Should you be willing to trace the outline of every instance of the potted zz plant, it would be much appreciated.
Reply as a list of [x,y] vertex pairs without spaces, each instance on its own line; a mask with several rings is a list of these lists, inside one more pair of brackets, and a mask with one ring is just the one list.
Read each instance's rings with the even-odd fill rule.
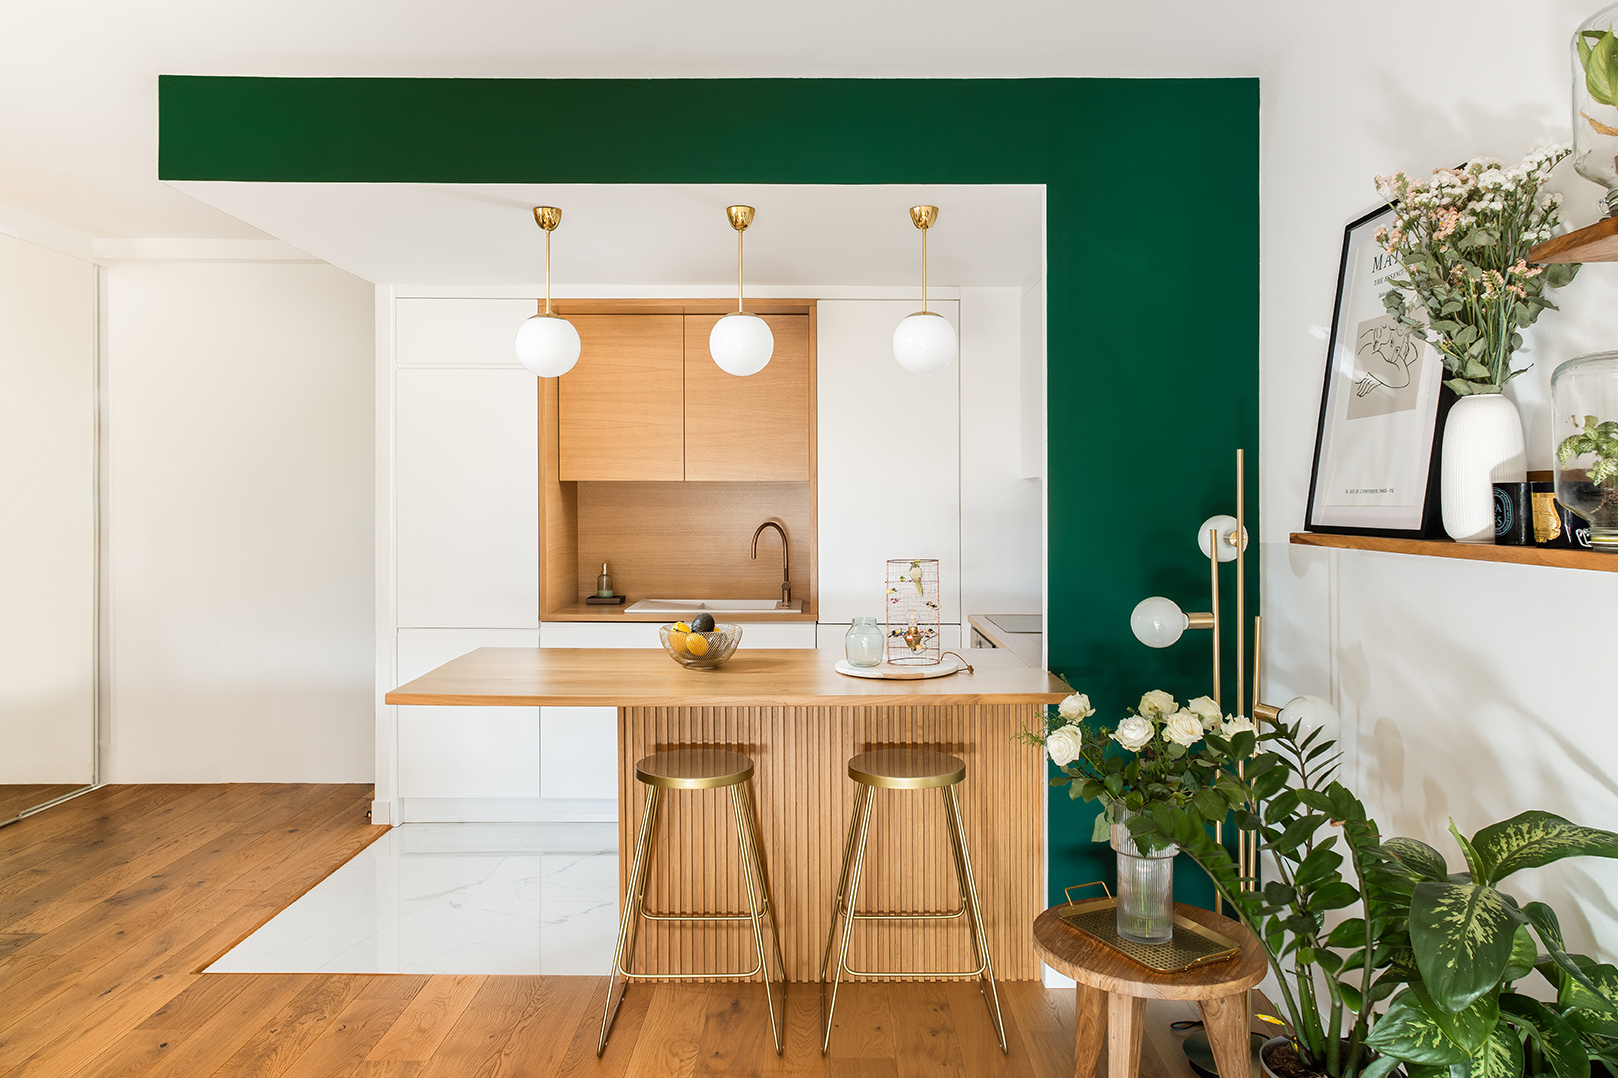
[[1040,731],[1023,730],[1020,737],[1032,745],[1042,746],[1062,772],[1049,780],[1053,786],[1067,785],[1070,798],[1103,802],[1091,839],[1110,842],[1117,853],[1117,931],[1123,938],[1146,944],[1165,943],[1172,937],[1172,863],[1178,847],[1155,832],[1135,830],[1135,822],[1155,806],[1172,807],[1188,821],[1221,822],[1248,794],[1231,767],[1254,751],[1257,738],[1252,722],[1244,717],[1222,717],[1214,700],[1200,696],[1183,707],[1165,690],[1148,691],[1114,728],[1094,720],[1095,710],[1084,693],[1065,698]]
[[[1514,873],[1573,856],[1618,857],[1618,833],[1583,827],[1550,813],[1529,811],[1465,837],[1450,826],[1467,869],[1455,873],[1434,847],[1411,838],[1384,838],[1360,801],[1336,778],[1335,744],[1301,725],[1279,723],[1260,737],[1265,746],[1233,781],[1243,790],[1243,807],[1234,812],[1237,827],[1257,833],[1274,877],[1255,890],[1243,885],[1227,850],[1209,836],[1205,821],[1169,799],[1155,802],[1129,824],[1139,840],[1175,843],[1208,872],[1216,889],[1265,947],[1293,1033],[1266,1046],[1265,1066],[1278,1074],[1383,1078],[1402,1064],[1410,1078],[1589,1078],[1591,1059],[1618,1064],[1618,969],[1565,952],[1555,914],[1541,902],[1521,903],[1497,886]],[[1556,990],[1556,1003],[1542,1004],[1514,986],[1536,969]]]

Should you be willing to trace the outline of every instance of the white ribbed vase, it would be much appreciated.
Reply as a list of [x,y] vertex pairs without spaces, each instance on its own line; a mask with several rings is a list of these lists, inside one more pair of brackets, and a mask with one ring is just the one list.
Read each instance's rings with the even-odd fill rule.
[[1516,404],[1501,394],[1461,396],[1448,414],[1442,444],[1441,489],[1442,518],[1446,534],[1459,543],[1494,543],[1493,482],[1526,482],[1525,446],[1521,420]]

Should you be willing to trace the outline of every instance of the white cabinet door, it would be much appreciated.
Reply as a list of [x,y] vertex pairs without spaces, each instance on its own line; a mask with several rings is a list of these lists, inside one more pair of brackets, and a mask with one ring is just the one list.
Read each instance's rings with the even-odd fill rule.
[[[917,307],[912,301],[822,301],[817,306],[818,541],[820,621],[847,624],[856,616],[882,617],[886,560],[897,558],[937,558],[940,562],[942,622],[960,624],[960,362],[931,377],[916,376],[899,367],[891,350],[893,328]],[[955,323],[959,314],[957,301],[941,301],[929,306]]]
[[[540,709],[536,707],[398,706],[398,793],[401,798],[535,798],[541,796]],[[398,678],[401,685],[479,647],[538,647],[538,631],[404,630],[398,632]]]
[[411,368],[396,371],[396,465],[397,605],[399,627],[535,628],[538,624],[538,382],[524,370]]

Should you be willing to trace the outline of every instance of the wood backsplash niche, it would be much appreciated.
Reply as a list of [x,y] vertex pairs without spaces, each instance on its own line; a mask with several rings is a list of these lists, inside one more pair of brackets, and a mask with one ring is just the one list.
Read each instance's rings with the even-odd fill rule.
[[[790,543],[788,573],[794,599],[804,601],[804,617],[817,613],[816,486],[814,460],[814,320],[812,303],[804,310],[807,341],[777,329],[783,361],[808,353],[807,361],[783,362],[778,380],[796,366],[809,398],[798,402],[796,422],[773,415],[770,404],[782,398],[779,387],[750,384],[720,387],[729,392],[746,391],[724,414],[691,415],[693,391],[687,393],[688,430],[701,432],[705,442],[723,446],[722,458],[739,461],[738,474],[746,475],[749,440],[778,454],[797,437],[807,438],[808,481],[710,480],[563,480],[561,396],[567,390],[564,379],[540,379],[540,606],[544,620],[601,619],[623,611],[623,607],[580,607],[585,596],[592,595],[603,561],[609,565],[615,588],[632,602],[647,598],[780,598],[782,545],[773,528],[759,538],[757,559],[751,557],[753,532],[769,519],[785,527]],[[704,331],[684,333],[684,366],[711,367]],[[585,344],[613,336],[594,325]],[[636,304],[636,315],[650,314],[649,304]],[[580,368],[590,359],[588,346],[581,355]],[[575,395],[589,381],[573,381]],[[764,401],[747,400],[762,390]],[[605,310],[591,320],[605,322]],[[709,328],[711,314],[697,329]]]

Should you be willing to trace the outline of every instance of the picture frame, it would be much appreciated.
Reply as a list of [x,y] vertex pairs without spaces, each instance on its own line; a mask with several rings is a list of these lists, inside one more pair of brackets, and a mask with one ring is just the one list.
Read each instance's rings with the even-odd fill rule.
[[1398,262],[1375,242],[1375,232],[1395,221],[1395,208],[1383,205],[1352,220],[1345,226],[1304,527],[1306,531],[1426,539],[1442,533],[1439,485],[1439,438],[1442,416],[1455,397],[1442,388],[1443,364],[1435,347],[1410,335],[1386,310],[1381,298],[1390,290],[1387,280],[1403,271]]

